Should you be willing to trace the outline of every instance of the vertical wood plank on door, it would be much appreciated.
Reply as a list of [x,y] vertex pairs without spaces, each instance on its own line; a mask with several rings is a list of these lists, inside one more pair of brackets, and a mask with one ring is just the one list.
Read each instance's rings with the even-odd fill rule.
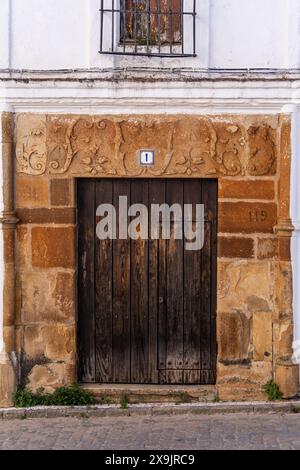
[[79,180],[77,186],[78,220],[78,244],[80,248],[78,259],[78,309],[80,314],[78,318],[78,361],[79,377],[82,382],[95,382],[95,319],[94,304],[95,296],[94,273],[94,250],[95,228],[95,185],[93,181],[83,180]]
[[[131,346],[130,327],[130,309],[131,311],[130,301],[130,239],[123,240],[118,238],[113,241],[113,333],[112,337],[113,357],[113,381],[117,383],[130,383],[130,365],[131,355],[130,350]],[[113,185],[113,203],[116,208],[119,204],[119,196],[127,196],[128,200],[128,205],[130,205],[130,182],[127,180],[114,180]],[[118,211],[117,213],[117,222],[118,220]]]
[[[112,367],[112,328],[113,302],[112,279],[112,239],[99,240],[95,233],[95,341],[96,363],[96,382],[101,383],[108,383],[113,380]],[[113,187],[112,180],[104,180],[96,181],[96,203],[95,212],[100,204],[107,203],[112,204],[112,195]]]
[[205,242],[201,254],[201,297],[202,301],[201,316],[201,333],[200,337],[201,349],[201,370],[212,369],[211,350],[214,350],[214,346],[213,342],[215,341],[212,337],[212,321],[215,321],[212,317],[212,272],[213,266],[216,261],[212,243],[212,227],[215,223],[216,203],[212,189],[216,183],[213,181],[204,180],[202,184],[202,200],[205,207]]
[[[131,337],[131,379],[132,383],[147,383],[149,379],[148,374],[149,336],[149,322],[148,299],[148,240],[140,238],[136,240],[130,239],[131,249]],[[137,180],[131,187],[131,205],[136,204],[142,204],[148,207],[148,182],[144,180]],[[134,215],[131,220],[136,219]]]
[[[150,236],[149,241],[149,327],[149,379],[151,383],[158,383],[158,362],[163,360],[163,365],[165,368],[165,349],[163,355],[164,359],[162,359],[162,351],[158,352],[158,340],[159,320],[161,326],[164,325],[163,328],[160,328],[161,332],[165,330],[165,318],[166,320],[165,303],[161,301],[165,298],[165,251],[163,247],[166,241],[153,239]],[[151,219],[151,205],[156,203],[160,205],[165,202],[165,182],[162,180],[154,180],[149,183],[149,219]],[[164,347],[165,343],[164,344],[161,333],[160,338],[160,347]],[[149,233],[151,236],[151,224],[149,224]],[[162,248],[159,250],[159,245]]]
[[[167,328],[165,333],[166,337],[166,367],[168,371],[167,379],[169,383],[182,383],[183,379],[183,303],[184,299],[183,282],[183,240],[175,239],[174,232],[176,228],[175,225],[180,223],[182,228],[182,222],[175,221],[171,212],[171,237],[166,243],[167,257]],[[166,202],[170,207],[175,203],[183,205],[183,180],[168,180],[166,183]]]
[[[200,343],[199,339],[201,334],[200,323],[201,299],[201,250],[198,249],[189,251],[185,249],[183,262],[184,282],[184,326],[183,331],[184,367],[184,383],[200,383]],[[202,184],[201,180],[186,180],[184,183],[184,204],[191,204],[193,207],[192,219],[188,221],[193,223],[193,229],[195,229],[195,204],[201,204],[202,196]],[[185,212],[185,219],[189,215]],[[185,238],[185,244],[188,242]]]

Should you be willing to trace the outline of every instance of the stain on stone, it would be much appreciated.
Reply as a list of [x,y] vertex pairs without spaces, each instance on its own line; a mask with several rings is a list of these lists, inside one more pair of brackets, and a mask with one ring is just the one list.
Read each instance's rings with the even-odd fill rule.
[[246,297],[246,302],[248,307],[250,311],[262,311],[267,312],[265,311],[270,311],[270,308],[268,302],[264,299],[254,295],[253,295]]

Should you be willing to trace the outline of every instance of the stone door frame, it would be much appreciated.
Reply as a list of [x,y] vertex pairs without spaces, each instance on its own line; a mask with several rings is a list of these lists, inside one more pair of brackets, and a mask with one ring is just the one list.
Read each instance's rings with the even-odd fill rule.
[[[183,116],[65,116],[24,114],[19,116],[3,112],[1,138],[3,166],[5,178],[2,217],[2,229],[4,244],[4,302],[2,328],[3,343],[0,369],[3,379],[3,403],[8,400],[18,378],[18,339],[16,335],[16,312],[13,301],[16,297],[15,273],[18,269],[17,261],[20,238],[17,232],[16,255],[14,250],[17,222],[30,225],[31,236],[37,242],[30,261],[38,268],[42,255],[39,244],[40,237],[51,247],[51,229],[42,226],[50,222],[55,225],[70,225],[69,238],[74,241],[71,228],[74,224],[75,206],[74,199],[67,207],[59,205],[52,208],[51,202],[55,197],[55,188],[65,185],[72,191],[70,181],[77,177],[99,175],[103,177],[215,177],[219,179],[221,190],[219,205],[219,232],[223,234],[219,238],[219,279],[223,280],[233,249],[238,260],[233,269],[243,270],[249,263],[254,265],[253,249],[257,260],[259,237],[255,236],[250,244],[251,233],[270,233],[271,222],[274,251],[271,265],[276,270],[274,308],[275,341],[272,346],[272,366],[270,370],[286,396],[291,395],[298,383],[298,367],[292,363],[292,332],[293,327],[291,297],[284,306],[283,288],[291,291],[290,262],[290,239],[293,228],[290,217],[290,147],[291,127],[289,115],[258,116]],[[244,318],[239,313],[232,319],[231,308],[225,302],[217,314],[219,346],[218,385],[221,396],[226,399],[234,396],[231,383],[237,380],[241,383],[240,396],[261,397],[255,377],[260,376],[260,368],[265,367],[269,371],[268,360],[256,352],[258,360],[255,367],[243,359],[246,351],[239,351],[237,361],[222,337],[228,325],[227,333],[243,324]],[[164,129],[165,138],[160,145],[158,166],[148,173],[137,166],[131,152],[140,147],[146,135],[150,143],[159,130]],[[47,181],[50,193],[49,208],[29,208],[19,203],[18,185],[27,178],[33,187],[37,181]],[[275,189],[273,200],[277,200],[276,208],[265,200],[256,202],[257,196],[252,193],[260,190],[259,182],[272,181]],[[249,231],[249,222],[242,217],[246,213],[250,218],[254,232]],[[235,203],[240,205],[240,217],[236,221]],[[264,319],[261,315],[258,324],[258,336]],[[244,231],[240,238],[238,230],[241,224]],[[75,249],[70,256],[75,264]],[[239,239],[239,247],[234,246],[235,239]],[[14,203],[14,183],[16,187],[16,199]],[[243,250],[243,257],[239,258],[239,250]],[[265,183],[264,190],[273,184]],[[99,135],[107,136],[99,142]],[[186,142],[193,142],[186,149]],[[41,226],[32,228],[31,223]],[[45,229],[49,238],[45,240]],[[103,155],[110,155],[109,160]]]

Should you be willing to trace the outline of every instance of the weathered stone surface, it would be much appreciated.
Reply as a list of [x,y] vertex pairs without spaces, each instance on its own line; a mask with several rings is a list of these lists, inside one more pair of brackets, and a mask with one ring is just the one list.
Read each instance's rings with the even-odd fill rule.
[[272,363],[263,361],[264,362],[253,362],[250,366],[230,365],[228,366],[218,363],[217,384],[218,393],[221,400],[243,401],[258,400],[265,400],[266,396],[262,388],[265,383],[272,378]]
[[15,193],[15,204],[17,208],[29,208],[44,207],[48,207],[49,203],[49,183],[47,178],[25,177],[17,177],[15,185],[16,190]]
[[281,323],[279,324],[278,333],[279,334],[278,341],[278,353],[280,357],[285,357],[290,358],[292,354],[293,333],[294,328],[292,323],[290,321],[286,323]]
[[51,205],[54,206],[69,206],[72,204],[71,197],[71,181],[68,179],[51,179],[50,181],[51,201]]
[[276,143],[276,130],[267,124],[261,124],[251,126],[248,130],[249,154],[248,170],[249,174],[254,176],[275,175],[277,166]]
[[258,238],[257,243],[257,258],[260,259],[274,259],[278,257],[278,239],[273,237],[267,238]]
[[[23,348],[31,368],[30,387],[46,386],[50,389],[64,383],[75,381],[75,283],[74,276],[76,247],[75,240],[74,197],[73,178],[80,177],[219,177],[219,256],[227,259],[219,260],[217,312],[219,352],[218,380],[221,399],[264,399],[265,395],[260,388],[272,377],[272,360],[268,353],[273,350],[276,357],[287,356],[291,339],[291,283],[289,241],[274,237],[274,225],[287,225],[289,203],[290,117],[266,116],[67,116],[18,115],[16,122],[16,200],[21,223],[18,228],[16,254],[20,294],[16,301],[16,321],[20,324],[18,346]],[[138,151],[146,146],[155,150],[155,166],[142,168],[138,163]],[[7,260],[12,260],[14,247],[9,244],[5,255]],[[270,348],[271,316],[274,323],[273,342]],[[10,156],[12,143],[8,139],[7,148],[6,154]],[[279,188],[274,187],[280,177]],[[281,260],[287,263],[277,264]]]
[[13,143],[14,128],[13,121],[13,115],[12,113],[2,112],[0,116],[1,136],[1,141],[0,143]]
[[50,323],[69,322],[74,322],[75,318],[75,282],[74,275],[70,273],[57,272],[53,273],[41,272],[29,272],[25,271],[21,277],[22,305],[22,323],[37,323],[46,322]]
[[280,237],[278,240],[278,256],[279,260],[284,261],[290,261],[291,259],[291,241],[290,237]]
[[32,264],[34,267],[47,268],[56,267],[73,268],[75,264],[75,235],[73,227],[34,227],[31,232],[32,244]]
[[71,383],[68,380],[66,373],[66,368],[65,364],[49,363],[51,364],[39,365],[34,366],[28,377],[28,389],[35,393],[41,386],[46,393],[50,393],[54,391],[57,387],[67,385]]
[[8,351],[10,352],[15,350],[15,326],[13,325],[11,326],[3,326],[3,338],[5,346],[6,351]]
[[75,209],[71,208],[55,208],[49,209],[45,208],[29,209],[25,208],[23,209],[17,209],[17,216],[21,224],[72,224],[76,223],[76,214]]
[[33,326],[26,326],[24,334],[24,351],[27,357],[34,359],[42,356],[53,361],[72,362],[75,354],[75,336],[74,325],[66,326],[68,325],[37,325]]
[[3,238],[3,251],[4,261],[6,264],[9,263],[13,263],[14,259],[15,241],[12,230],[3,230],[2,234]]
[[252,327],[253,335],[253,360],[256,361],[264,361],[262,360],[271,361],[272,359],[272,316],[271,312],[255,312],[253,315],[253,329]]
[[[18,171],[30,174],[64,174],[70,171],[72,175],[127,176],[192,176],[213,175],[240,176],[245,173],[247,141],[249,140],[250,152],[249,171],[251,175],[263,175],[274,174],[276,166],[276,131],[264,120],[257,118],[255,124],[248,128],[248,139],[245,127],[245,117],[236,117],[172,116],[59,116],[48,116],[46,122],[44,117],[32,115],[30,123],[24,121],[24,115],[20,115],[17,121]],[[145,167],[141,168],[137,163],[137,151],[146,146],[156,150],[156,162],[154,168]]]
[[226,364],[235,363],[242,363],[249,360],[250,338],[250,321],[246,314],[238,310],[233,312],[223,312],[218,314],[218,335],[219,361]]
[[7,362],[3,362],[5,363],[0,363],[0,407],[7,407],[12,406],[13,396],[15,390],[16,382],[15,377],[15,373],[11,363]]
[[16,155],[17,161],[16,168],[17,172],[30,175],[41,175],[45,172],[47,160],[46,137],[47,130],[46,127],[46,116],[39,114],[36,115],[32,114],[18,114],[16,121]]
[[290,116],[282,115],[281,119],[280,140],[280,167],[278,189],[278,202],[279,208],[278,213],[280,219],[289,218],[290,216],[290,185],[291,163],[291,121]]
[[299,365],[290,363],[277,363],[275,370],[275,379],[282,393],[284,398],[293,398],[298,394],[299,390]]
[[275,185],[274,181],[266,180],[263,181],[259,180],[249,180],[227,179],[220,179],[219,188],[219,198],[242,199],[274,200],[275,196]]
[[270,311],[272,308],[272,302],[270,282],[269,265],[265,262],[248,262],[244,260],[238,261],[218,261],[218,312],[226,312],[234,310],[248,311],[252,312],[259,311]]
[[257,245],[257,255],[258,259],[278,259],[284,261],[290,261],[291,257],[291,242],[290,237],[269,237],[267,238],[258,238]]
[[16,232],[16,248],[15,253],[17,266],[20,268],[25,266],[29,266],[31,260],[31,256],[30,233],[27,227],[25,226],[18,225]]
[[277,207],[275,203],[251,202],[219,202],[219,232],[224,233],[272,233],[277,220]]
[[220,236],[218,239],[218,255],[221,259],[222,257],[227,258],[250,258],[254,257],[254,240],[250,238],[234,237],[224,237]]
[[288,262],[284,262],[280,261],[278,262],[273,262],[272,266],[273,274],[275,281],[275,307],[274,314],[275,318],[282,322],[291,322],[292,316],[292,275],[291,264]]

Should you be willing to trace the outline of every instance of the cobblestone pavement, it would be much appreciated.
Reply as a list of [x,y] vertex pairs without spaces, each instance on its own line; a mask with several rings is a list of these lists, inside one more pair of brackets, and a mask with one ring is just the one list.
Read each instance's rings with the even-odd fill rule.
[[281,414],[277,413],[259,414],[238,413],[222,415],[179,415],[144,417],[66,418],[41,418],[18,420],[0,420],[0,449],[90,449],[121,450],[130,449],[134,450],[147,449],[151,450],[168,449],[172,450],[221,449],[300,449],[300,414]]

